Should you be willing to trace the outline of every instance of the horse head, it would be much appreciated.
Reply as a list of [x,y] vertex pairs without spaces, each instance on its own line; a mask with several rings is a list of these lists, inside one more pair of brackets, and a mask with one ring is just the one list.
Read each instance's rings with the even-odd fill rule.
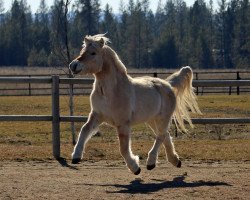
[[72,61],[69,65],[69,69],[75,74],[81,73],[82,74],[86,74],[88,73],[95,74],[101,71],[102,70],[103,62],[103,48],[106,43],[109,39],[104,36],[104,34],[98,34],[100,35],[90,36],[86,36],[84,39],[82,49],[79,56]]

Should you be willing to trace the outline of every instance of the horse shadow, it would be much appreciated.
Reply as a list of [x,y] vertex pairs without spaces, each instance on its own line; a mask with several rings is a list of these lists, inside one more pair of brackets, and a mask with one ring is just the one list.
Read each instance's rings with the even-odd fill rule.
[[[214,181],[205,181],[201,180],[192,182],[187,182],[185,181],[186,175],[183,175],[176,177],[171,181],[160,180],[156,179],[151,179],[156,182],[152,183],[144,183],[142,179],[136,179],[130,182],[130,184],[100,184],[99,186],[107,187],[108,186],[118,188],[118,191],[105,191],[108,193],[132,194],[150,194],[159,191],[163,189],[178,188],[192,188],[206,186],[210,187],[219,186],[232,186],[229,184],[224,182]],[[86,184],[89,185],[95,185],[93,184]]]
[[78,170],[78,168],[74,166],[68,164],[67,160],[65,158],[61,157],[57,159],[58,163],[63,167],[66,167],[73,170]]

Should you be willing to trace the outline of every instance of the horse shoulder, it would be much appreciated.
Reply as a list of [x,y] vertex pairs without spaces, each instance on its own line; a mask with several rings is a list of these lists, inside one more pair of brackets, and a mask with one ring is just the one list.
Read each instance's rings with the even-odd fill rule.
[[103,97],[98,90],[94,89],[93,89],[90,96],[90,101],[91,109],[100,114],[102,113],[102,108],[105,107],[105,100],[104,102]]

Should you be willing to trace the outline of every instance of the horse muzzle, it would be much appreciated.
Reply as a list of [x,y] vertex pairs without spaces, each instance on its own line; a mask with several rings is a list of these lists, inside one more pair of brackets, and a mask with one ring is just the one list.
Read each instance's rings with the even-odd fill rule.
[[80,66],[78,65],[80,65],[78,60],[74,60],[69,64],[69,68],[70,70],[73,74],[77,74],[82,71],[82,67],[81,69]]

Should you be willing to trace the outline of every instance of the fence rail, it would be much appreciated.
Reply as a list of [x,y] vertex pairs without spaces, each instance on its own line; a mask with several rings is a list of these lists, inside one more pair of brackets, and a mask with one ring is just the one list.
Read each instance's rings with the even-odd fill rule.
[[[241,124],[250,123],[250,118],[192,118],[192,123],[195,124]],[[39,115],[41,116],[33,115],[0,115],[0,121],[14,121],[25,122],[29,121],[33,122],[38,121],[48,121],[46,122],[52,121],[53,117],[52,115]],[[86,122],[87,120],[87,116],[60,116],[59,119],[60,122]]]
[[[92,84],[94,79],[83,79],[59,78],[59,76],[54,76],[50,77],[44,77],[40,78],[34,77],[29,78],[11,77],[0,77],[0,83],[47,83],[51,84],[52,106],[52,115],[0,115],[0,121],[45,121],[52,122],[52,131],[53,151],[53,155],[56,159],[60,158],[60,122],[86,122],[87,118],[86,116],[60,116],[59,99],[60,94],[59,93],[60,88],[60,84]],[[211,87],[232,86],[250,86],[250,80],[236,80],[232,81],[224,80],[214,80],[216,81],[208,80],[193,80],[193,87],[202,87],[207,86]],[[192,121],[195,124],[228,124],[237,123],[239,124],[250,123],[250,118],[193,118]]]
[[[0,95],[3,96],[13,96],[11,95],[20,96],[45,95],[50,95],[51,87],[47,84],[51,84],[50,75],[37,75],[24,74],[20,77],[21,81],[17,83],[22,85],[13,85],[12,87],[4,85],[0,85]],[[204,80],[208,81],[225,80],[231,81],[238,80],[250,80],[250,71],[246,70],[238,71],[240,70],[222,71],[213,71],[194,71],[194,79],[199,81]],[[238,95],[244,93],[250,93],[250,87],[245,85],[231,86],[223,85],[214,87],[206,85],[205,86],[199,85],[201,86],[196,86],[196,95],[210,94],[227,93],[230,95],[234,93]],[[156,77],[165,78],[174,72],[172,70],[168,71],[158,70],[135,70],[129,70],[129,74],[134,77],[138,76],[147,75]],[[92,83],[91,79],[86,80],[78,79],[71,83],[74,84],[74,95],[90,94]],[[60,88],[60,94],[68,94],[69,87],[66,85]],[[2,78],[17,78],[13,75],[3,75]],[[9,79],[7,83],[15,83],[15,80]],[[41,87],[37,87],[37,83],[42,83],[45,84]],[[40,78],[44,79],[42,82],[38,82]],[[26,81],[30,78],[34,79],[31,81]],[[61,75],[61,77],[65,77],[65,75]],[[3,83],[5,82],[0,82],[0,84]]]
[[250,80],[194,80],[193,83],[193,87],[228,87],[232,86],[231,87],[235,86],[239,87],[237,86],[249,86]]

